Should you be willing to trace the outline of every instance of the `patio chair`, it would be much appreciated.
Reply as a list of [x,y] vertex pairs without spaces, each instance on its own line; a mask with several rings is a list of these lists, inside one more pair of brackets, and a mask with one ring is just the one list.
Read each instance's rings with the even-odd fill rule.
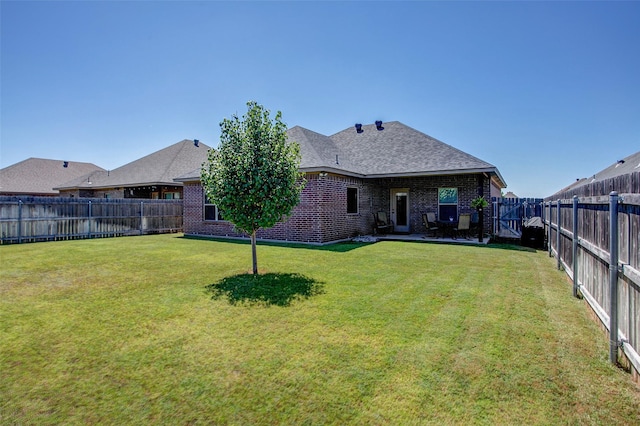
[[435,214],[431,212],[424,214],[422,214],[423,223],[427,231],[428,236],[431,232],[435,238],[439,237],[438,236],[438,231],[439,229],[435,222]]
[[393,222],[388,219],[386,212],[380,211],[374,214],[374,234],[383,233],[381,234],[386,234],[390,232],[393,233],[394,227]]
[[471,214],[460,214],[458,222],[458,227],[454,228],[455,236],[466,235],[467,240],[469,238],[469,234],[471,221]]

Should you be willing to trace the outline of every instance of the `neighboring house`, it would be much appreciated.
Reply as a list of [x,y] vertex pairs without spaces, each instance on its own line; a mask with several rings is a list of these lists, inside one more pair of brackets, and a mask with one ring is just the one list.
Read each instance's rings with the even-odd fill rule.
[[516,199],[520,198],[512,192],[510,191],[503,196],[503,198]]
[[[471,200],[479,195],[487,197],[500,196],[502,188],[506,187],[504,180],[496,167],[399,122],[377,123],[347,129],[329,137],[298,126],[288,129],[288,139],[301,145],[301,159],[300,170],[305,173],[307,184],[302,193],[300,202],[287,221],[276,224],[273,228],[260,230],[257,237],[265,239],[318,243],[332,242],[372,233],[374,212],[385,211],[394,223],[395,233],[419,233],[425,231],[421,215],[431,210],[441,217],[457,217],[461,213],[472,213]],[[239,237],[243,235],[221,217],[215,206],[206,200],[200,180],[200,168],[176,180],[184,184],[184,232],[188,235]],[[485,229],[490,230],[490,215],[485,215]]]
[[91,163],[35,158],[30,158],[0,170],[0,195],[20,196],[59,196],[59,191],[55,187],[68,181],[91,173],[105,170]]
[[61,196],[80,197],[119,198],[172,199],[182,199],[183,185],[174,179],[200,166],[207,160],[208,146],[196,140],[184,140],[113,170],[108,171],[102,170],[92,172],[58,186]]
[[581,197],[588,196],[595,196],[608,195],[612,191],[617,191],[621,193],[636,193],[640,191],[640,151],[615,162],[615,163],[587,178],[580,178],[571,184],[545,199],[546,200],[568,199],[576,195]]

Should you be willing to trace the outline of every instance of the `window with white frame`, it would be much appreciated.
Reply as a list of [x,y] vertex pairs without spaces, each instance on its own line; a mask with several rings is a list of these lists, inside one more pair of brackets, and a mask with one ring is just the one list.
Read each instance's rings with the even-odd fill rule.
[[347,187],[347,214],[358,214],[358,200],[359,196],[358,192],[358,188],[354,187]]

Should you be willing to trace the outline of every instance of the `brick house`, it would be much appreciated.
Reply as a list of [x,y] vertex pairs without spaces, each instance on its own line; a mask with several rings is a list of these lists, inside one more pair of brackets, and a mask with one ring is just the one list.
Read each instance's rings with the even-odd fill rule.
[[[394,231],[400,233],[425,233],[421,215],[431,210],[441,217],[457,217],[462,213],[472,213],[470,202],[480,194],[486,197],[499,196],[501,189],[507,186],[496,167],[397,121],[372,125],[357,125],[331,136],[326,136],[298,126],[287,130],[289,139],[300,144],[301,158],[300,170],[305,173],[307,184],[302,193],[300,202],[288,219],[269,229],[261,229],[257,234],[259,239],[303,242],[320,244],[344,240],[359,235],[372,234],[375,212],[384,211],[394,223]],[[200,180],[200,168],[176,179],[184,185],[184,231],[186,235],[203,236],[244,237],[230,223],[223,220],[215,206],[206,200]],[[490,215],[485,215],[483,227],[489,231],[491,224]]]
[[60,185],[54,189],[61,191],[60,196],[71,197],[169,199],[183,199],[183,184],[173,180],[201,165],[207,160],[208,151],[210,147],[196,140],[184,140],[172,145],[110,171],[101,169],[90,172]]

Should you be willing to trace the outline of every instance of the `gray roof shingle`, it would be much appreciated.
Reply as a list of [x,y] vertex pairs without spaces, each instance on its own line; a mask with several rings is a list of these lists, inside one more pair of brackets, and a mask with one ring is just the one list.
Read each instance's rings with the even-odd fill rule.
[[496,167],[401,123],[395,121],[383,123],[384,130],[378,131],[375,125],[362,125],[363,132],[358,134],[354,128],[346,129],[330,137],[345,151],[350,158],[351,163],[355,165],[357,172],[368,176],[387,175],[410,175],[482,170],[487,171]]
[[[329,137],[298,126],[290,128],[287,132],[289,140],[300,144],[301,158],[300,170],[308,172],[315,171],[333,172],[362,177],[418,176],[467,173],[489,173],[502,185],[506,187],[504,180],[495,166],[440,141],[399,122],[398,121],[383,123],[384,130],[378,131],[375,124],[362,126],[363,133],[357,133],[353,126]],[[200,168],[180,177],[179,181],[199,180]]]
[[600,180],[607,179],[640,171],[640,151],[637,152],[626,157],[620,160],[599,172],[594,175],[591,179],[587,178],[586,183]]
[[553,195],[548,198],[552,198],[558,194],[563,194],[589,184],[607,179],[614,178],[618,176],[627,175],[636,172],[640,172],[640,151],[639,151],[616,162],[604,169],[587,178],[579,178],[574,182],[553,194]]
[[0,194],[29,195],[57,195],[60,193],[54,188],[63,183],[94,172],[105,171],[100,166],[90,163],[70,161],[66,161],[67,167],[64,167],[65,161],[61,160],[34,158],[29,159],[16,163],[0,170]]
[[88,174],[60,185],[57,189],[126,187],[144,185],[176,185],[174,179],[191,171],[206,161],[209,147],[201,142],[196,147],[192,140],[184,140],[110,171],[99,171]]

